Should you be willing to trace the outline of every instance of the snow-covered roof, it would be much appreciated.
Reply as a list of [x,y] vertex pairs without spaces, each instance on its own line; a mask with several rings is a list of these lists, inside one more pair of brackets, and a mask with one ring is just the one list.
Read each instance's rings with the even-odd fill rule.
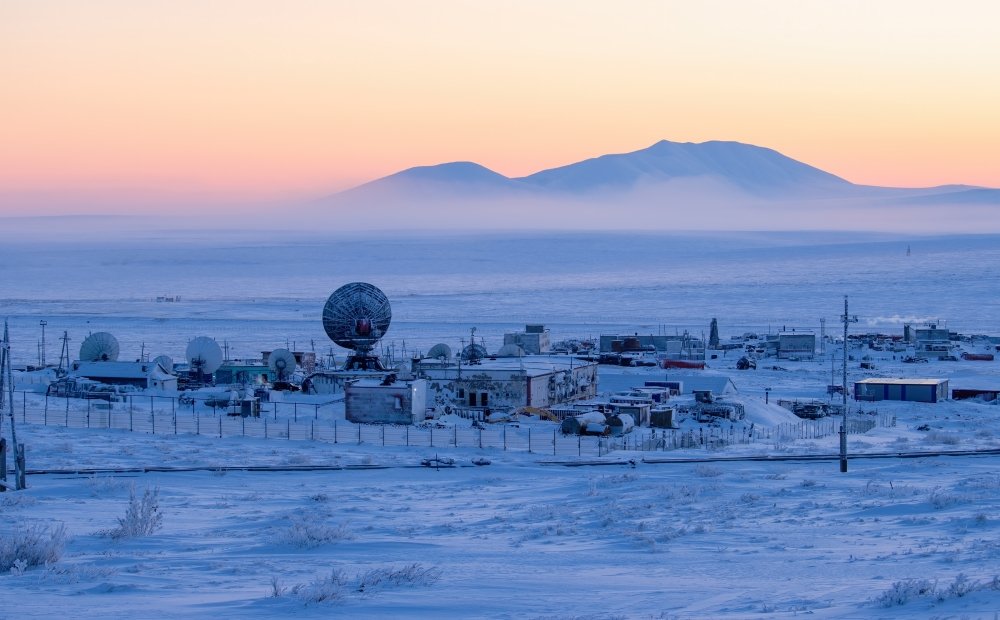
[[948,379],[930,379],[908,378],[868,378],[855,382],[856,384],[893,385],[920,385],[935,386],[948,383]]
[[73,363],[71,374],[79,377],[94,378],[139,379],[169,380],[175,378],[172,374],[163,369],[158,363],[152,362],[94,361],[96,362],[79,361]]
[[670,372],[667,377],[669,381],[678,381],[682,383],[683,393],[692,393],[695,391],[710,391],[715,394],[722,394],[738,391],[730,376],[720,375],[692,374],[681,374]]

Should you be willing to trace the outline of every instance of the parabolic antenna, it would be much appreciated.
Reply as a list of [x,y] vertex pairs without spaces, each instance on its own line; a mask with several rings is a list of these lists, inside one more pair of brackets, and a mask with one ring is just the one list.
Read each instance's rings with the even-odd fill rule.
[[161,367],[168,372],[173,372],[173,361],[171,357],[166,355],[161,355],[153,359],[153,363],[157,364]]
[[463,348],[461,355],[462,359],[467,360],[479,360],[488,356],[486,348],[479,344],[470,344]]
[[369,353],[376,342],[384,336],[391,321],[391,309],[388,299],[380,289],[368,283],[354,282],[338,288],[328,299],[323,310],[322,322],[327,335],[339,346],[356,351],[362,355]]
[[277,381],[288,381],[296,367],[296,362],[294,354],[289,350],[282,348],[278,348],[271,352],[268,358],[268,367],[275,373]]
[[186,351],[186,357],[190,365],[192,370],[196,370],[203,374],[210,374],[215,372],[221,365],[223,361],[223,354],[219,346],[214,339],[203,336],[193,339],[188,345]]
[[443,360],[450,360],[452,356],[451,348],[447,344],[441,343],[435,345],[428,351],[427,356],[429,358],[433,358]]
[[80,352],[80,360],[89,362],[98,361],[117,361],[119,354],[119,344],[116,338],[111,334],[107,332],[98,332],[90,335],[85,339],[81,345]]

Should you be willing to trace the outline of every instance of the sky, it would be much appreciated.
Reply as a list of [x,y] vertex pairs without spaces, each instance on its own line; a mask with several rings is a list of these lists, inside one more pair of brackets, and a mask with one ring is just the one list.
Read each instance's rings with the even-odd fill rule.
[[668,1],[407,1],[264,0],[1,0],[0,21],[0,215],[145,211],[205,204],[235,210],[247,203],[282,203],[319,197],[416,165],[468,159],[513,177],[607,153],[639,150],[661,139],[680,141],[733,140],[765,146],[858,183],[916,187],[955,183],[1000,187],[1000,36],[1000,5],[994,2],[853,1],[827,2],[805,0],[672,2]]

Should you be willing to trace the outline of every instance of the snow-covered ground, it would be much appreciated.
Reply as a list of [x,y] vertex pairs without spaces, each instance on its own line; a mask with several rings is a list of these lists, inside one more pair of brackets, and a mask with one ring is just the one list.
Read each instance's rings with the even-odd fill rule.
[[[972,401],[932,403],[850,403],[896,421],[849,437],[850,471],[840,474],[836,459],[809,461],[801,456],[837,454],[838,436],[788,438],[656,452],[618,451],[571,468],[577,457],[497,448],[388,446],[324,441],[196,436],[20,424],[17,433],[28,448],[28,470],[188,468],[182,471],[88,475],[53,473],[28,475],[28,490],[0,494],[0,617],[241,617],[762,618],[804,616],[827,618],[994,618],[1000,609],[1000,456],[932,456],[943,451],[1000,449],[1000,405]],[[914,241],[915,263],[906,264],[897,239],[817,244],[737,239],[729,250],[694,239],[677,255],[654,239],[638,239],[630,256],[601,269],[591,246],[560,238],[538,247],[533,239],[488,242],[479,263],[467,261],[472,242],[451,240],[435,261],[421,260],[434,244],[378,242],[360,276],[339,262],[332,282],[304,271],[326,247],[309,245],[284,264],[269,260],[283,248],[224,248],[180,262],[183,248],[131,254],[63,248],[0,249],[7,266],[0,310],[12,313],[17,362],[32,362],[38,319],[49,319],[49,360],[62,328],[79,335],[105,328],[118,332],[126,359],[141,350],[179,355],[189,337],[233,333],[246,352],[318,337],[322,291],[354,279],[388,280],[399,331],[414,349],[462,336],[467,322],[492,338],[526,320],[550,323],[554,339],[634,326],[647,332],[673,321],[690,328],[718,313],[726,326],[761,326],[774,319],[802,325],[825,314],[832,326],[845,291],[863,320],[860,330],[900,331],[902,317],[945,317],[983,331],[996,322],[997,267],[993,242],[979,238]],[[707,372],[730,375],[757,433],[797,422],[777,399],[829,399],[825,387],[840,380],[839,360],[761,361],[758,370],[736,371],[733,353],[710,362]],[[1000,384],[1000,362],[903,363],[891,353],[853,350],[850,381],[869,376],[947,377],[954,387]],[[609,393],[666,376],[659,369],[601,367],[600,390]],[[101,270],[94,283],[121,281],[122,298],[109,302],[83,280],[88,268]],[[939,295],[904,285],[916,273],[937,278]],[[258,302],[250,273],[277,293]],[[177,306],[148,301],[154,294],[182,294]],[[455,467],[421,467],[423,458],[455,459]],[[367,246],[354,242],[334,253],[337,262]],[[491,254],[503,246],[518,258],[503,266]],[[909,458],[855,458],[866,454],[909,453]],[[343,416],[332,406],[322,411],[322,424]],[[520,424],[551,432],[552,423],[524,420]],[[847,277],[838,274],[859,263],[868,266]],[[176,264],[193,265],[184,276],[170,270]],[[524,266],[545,266],[522,281]],[[652,463],[664,459],[701,459],[697,462]],[[799,457],[794,460],[752,460],[764,456]],[[864,354],[876,371],[858,368]],[[193,266],[213,274],[198,279]]]

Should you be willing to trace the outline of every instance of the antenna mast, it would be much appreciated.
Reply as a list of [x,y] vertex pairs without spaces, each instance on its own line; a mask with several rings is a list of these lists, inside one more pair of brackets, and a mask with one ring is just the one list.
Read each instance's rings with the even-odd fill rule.
[[859,322],[856,315],[850,315],[848,311],[848,296],[844,295],[844,314],[840,317],[844,327],[843,338],[843,388],[842,392],[843,400],[843,411],[842,424],[840,432],[840,472],[847,472],[847,419],[848,414],[847,395],[848,386],[847,381],[848,337],[848,328],[849,324]]

